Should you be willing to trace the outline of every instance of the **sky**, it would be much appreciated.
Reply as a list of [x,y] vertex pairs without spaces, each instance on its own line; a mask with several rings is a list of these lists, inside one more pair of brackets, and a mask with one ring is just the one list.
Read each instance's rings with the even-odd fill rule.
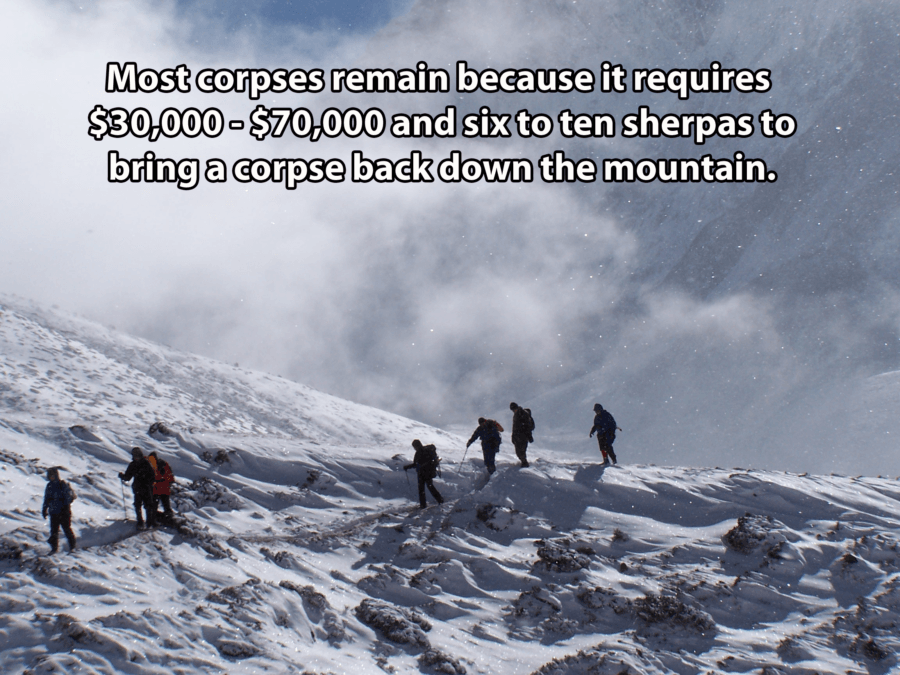
[[[238,33],[247,28],[259,25],[275,30],[290,27],[301,27],[314,30],[319,29],[343,30],[358,34],[364,38],[379,30],[393,18],[408,12],[412,3],[408,0],[338,0],[334,1],[316,0],[176,0],[166,9],[180,18],[190,21],[200,16],[204,19],[223,21],[230,33]],[[68,4],[79,11],[98,9],[106,3],[96,0],[85,0]]]
[[[344,397],[442,426],[473,426],[478,414],[506,415],[510,399],[531,407],[544,440],[586,436],[595,400],[604,401],[622,427],[620,458],[699,464],[737,463],[775,468],[870,471],[896,464],[893,390],[874,378],[897,369],[900,356],[897,251],[898,62],[896,10],[890,2],[754,3],[576,3],[504,2],[353,3],[11,2],[0,8],[3,146],[0,251],[0,291],[33,299],[178,348],[274,373]],[[581,112],[622,116],[646,106],[659,115],[790,114],[798,128],[788,137],[711,138],[699,146],[688,138],[519,138],[399,138],[254,139],[245,132],[226,131],[216,139],[92,139],[87,115],[98,105],[160,113],[167,107],[221,110],[227,120],[248,120],[256,106],[327,109],[440,114],[453,104],[460,119],[488,105],[495,114]],[[438,162],[456,149],[466,157],[538,158],[561,149],[571,158],[733,157],[735,152],[764,159],[779,179],[767,184],[553,183],[304,184],[291,191],[278,184],[202,183],[189,192],[168,184],[108,183],[108,151],[124,157],[220,158],[229,166],[239,158],[293,158],[408,157],[416,150]],[[244,93],[106,93],[106,63],[135,61],[139,68],[316,68],[411,68],[421,61],[454,74],[459,59],[476,68],[588,68],[599,74],[604,63],[661,70],[727,68],[771,71],[771,88],[763,92],[678,95],[673,93],[501,94],[455,92],[428,94],[264,94],[257,102]]]
[[248,23],[258,22],[275,26],[302,26],[313,29],[331,26],[369,35],[383,26],[392,18],[408,10],[410,3],[390,0],[329,2],[321,0],[264,0],[256,2],[229,0],[214,2],[204,2],[196,0],[181,0],[177,3],[180,10],[186,13],[201,8],[207,12],[224,17],[237,30]]

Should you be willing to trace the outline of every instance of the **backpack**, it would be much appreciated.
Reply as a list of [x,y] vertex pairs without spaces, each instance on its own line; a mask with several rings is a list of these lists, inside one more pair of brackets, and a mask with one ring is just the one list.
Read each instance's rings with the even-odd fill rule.
[[63,488],[63,494],[65,503],[67,506],[74,502],[77,497],[75,492],[67,482],[61,480]]
[[524,410],[527,415],[527,423],[528,431],[531,432],[535,429],[535,423],[531,414],[530,409],[525,408]]
[[614,441],[616,436],[616,423],[612,415],[607,410],[601,410],[595,417],[595,426],[599,437],[603,437],[610,443]]
[[437,454],[435,446],[432,444],[422,446],[421,454],[422,464],[422,470],[424,474],[432,478],[437,474],[441,459]]
[[175,482],[174,475],[169,464],[163,460],[159,460],[158,472],[156,480],[159,481],[164,481],[167,483]]
[[491,419],[487,419],[484,426],[485,430],[482,434],[482,439],[495,441],[498,445],[503,442],[500,434],[503,430],[502,426],[496,421]]
[[136,468],[133,485],[137,482],[147,488],[151,488],[155,480],[156,474],[150,461],[146,458],[142,458]]

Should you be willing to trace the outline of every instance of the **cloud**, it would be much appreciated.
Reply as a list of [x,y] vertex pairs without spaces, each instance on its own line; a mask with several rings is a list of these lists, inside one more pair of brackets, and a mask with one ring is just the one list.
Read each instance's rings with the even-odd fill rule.
[[[148,143],[131,139],[98,143],[87,135],[87,114],[95,105],[144,106],[156,115],[167,105],[219,106],[228,119],[244,117],[255,104],[244,95],[110,94],[102,92],[107,60],[134,61],[143,67],[253,67],[267,59],[289,67],[333,64],[361,50],[361,42],[291,29],[300,45],[316,44],[317,62],[298,64],[287,41],[261,55],[257,25],[232,38],[227,54],[195,47],[190,38],[201,29],[218,34],[207,15],[179,15],[172,6],[101,4],[85,16],[62,4],[13,4],[9,23],[28,27],[9,36],[8,57],[30,48],[38,52],[27,71],[16,74],[15,90],[37,80],[36,73],[57,73],[58,85],[28,90],[38,116],[29,116],[21,106],[9,106],[3,114],[26,128],[14,141],[6,177],[18,198],[8,200],[8,219],[26,224],[6,239],[5,286],[21,294],[76,309],[98,319],[183,348],[283,373],[333,391],[428,417],[431,409],[468,406],[462,387],[476,383],[474,398],[488,396],[499,380],[520,379],[565,357],[558,336],[584,306],[590,275],[582,272],[596,259],[615,261],[633,250],[633,242],[564,187],[538,185],[305,185],[290,193],[278,184],[205,186],[186,193],[168,185],[106,184],[106,152],[111,148],[132,159],[152,148],[157,157],[240,158],[319,155],[347,158],[358,143],[341,139],[313,146],[297,141],[259,143],[247,136]],[[367,156],[404,157],[415,147],[440,158],[448,150],[434,142],[385,138],[364,145]],[[537,153],[520,141],[504,146],[473,141],[464,144],[465,157]],[[347,97],[273,97],[279,104],[328,106]],[[406,397],[384,388],[378,374],[393,381],[415,380]],[[460,363],[471,363],[471,374],[456,373]],[[390,108],[415,110],[415,101]],[[495,368],[496,375],[484,377],[482,368]],[[57,48],[39,52],[44,42]]]
[[[816,391],[897,367],[896,270],[887,252],[895,242],[896,200],[884,167],[896,166],[897,141],[884,134],[872,143],[865,134],[897,100],[873,83],[874,63],[897,58],[874,46],[897,20],[878,3],[862,3],[850,14],[842,3],[821,3],[816,11],[773,3],[696,5],[604,3],[420,3],[374,37],[252,20],[237,28],[204,9],[146,2],[77,4],[10,0],[0,10],[4,98],[0,103],[4,160],[0,168],[5,226],[0,237],[0,287],[178,347],[287,376],[346,397],[442,424],[504,409],[509,400],[539,402],[542,429],[579,429],[583,406],[601,395],[628,423],[632,456],[657,461],[675,447],[679,463],[741,459],[765,440],[764,462],[806,462],[814,434],[795,423],[801,411],[834,409]],[[768,106],[797,115],[800,131],[792,139],[714,139],[702,148],[670,139],[401,139],[257,140],[233,131],[214,139],[94,141],[86,132],[92,106],[220,108],[226,119],[246,119],[257,104],[322,111],[327,106],[437,114],[456,104],[459,117],[480,109],[625,113],[643,102],[658,112],[744,111]],[[775,185],[548,185],[539,180],[529,184],[299,185],[225,183],[181,191],[171,185],[109,184],[104,178],[110,148],[127,157],[217,158],[349,158],[354,148],[371,158],[403,158],[415,149],[438,161],[457,148],[467,157],[531,158],[562,148],[571,157],[729,154],[737,149],[765,157],[780,171]],[[684,103],[672,95],[321,94],[265,95],[257,103],[244,94],[106,94],[103,89],[107,61],[136,61],[140,67],[249,68],[413,67],[420,59],[453,73],[457,59],[476,67],[597,67],[603,59],[633,67],[706,67],[715,59],[734,67],[771,67],[776,85],[765,100],[732,94],[697,96]],[[846,60],[829,47],[838,33],[849,35]],[[859,20],[869,12],[882,18],[881,25]]]

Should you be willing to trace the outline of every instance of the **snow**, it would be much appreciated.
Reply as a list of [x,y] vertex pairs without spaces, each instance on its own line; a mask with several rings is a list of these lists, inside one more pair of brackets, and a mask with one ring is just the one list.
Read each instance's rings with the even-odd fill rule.
[[[506,434],[495,473],[488,481],[476,446],[463,459],[465,437],[334,397],[285,380],[176,351],[17,300],[4,299],[1,306],[0,481],[5,498],[0,523],[0,667],[4,673],[553,673],[886,673],[898,667],[900,596],[900,486],[890,478],[807,475],[759,470],[638,465],[600,466],[598,454],[568,445],[530,449],[531,468],[519,469]],[[134,444],[168,459],[177,477],[172,502],[185,521],[180,527],[136,532],[129,491],[117,480]],[[72,509],[78,548],[50,556],[40,511],[47,467],[58,466],[79,495]],[[437,445],[444,464],[436,483],[448,503],[417,510],[414,477],[403,473],[415,437]],[[147,433],[154,422],[163,422],[166,432]]]

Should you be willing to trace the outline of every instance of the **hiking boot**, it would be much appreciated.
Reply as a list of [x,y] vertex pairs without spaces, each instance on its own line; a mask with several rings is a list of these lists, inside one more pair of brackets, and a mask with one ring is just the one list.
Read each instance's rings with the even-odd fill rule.
[[527,460],[523,460],[521,464],[521,468],[526,468],[530,466],[528,461]]

